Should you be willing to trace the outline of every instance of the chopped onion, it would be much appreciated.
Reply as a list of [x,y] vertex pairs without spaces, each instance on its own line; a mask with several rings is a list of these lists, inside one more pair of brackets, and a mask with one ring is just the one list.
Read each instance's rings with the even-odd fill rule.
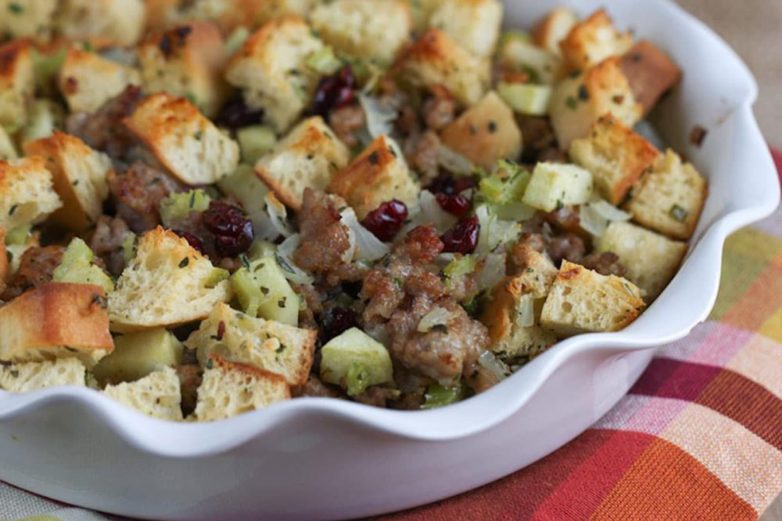
[[389,247],[381,241],[373,234],[359,223],[355,211],[351,208],[346,208],[340,213],[342,223],[350,229],[353,243],[354,249],[351,253],[351,259],[373,262],[383,257],[390,252]]
[[599,215],[612,222],[617,221],[621,222],[630,220],[631,216],[629,213],[623,211],[604,200],[598,199],[588,203],[595,211]]
[[404,233],[418,226],[425,225],[434,225],[438,232],[443,233],[455,225],[459,221],[456,217],[442,209],[440,205],[433,194],[427,190],[422,190],[419,194],[417,208],[409,208],[410,215],[409,222],[403,230]]
[[471,161],[465,157],[449,148],[441,144],[438,149],[438,164],[445,169],[455,174],[462,175],[470,175],[474,171],[475,167]]
[[377,138],[383,135],[390,135],[393,130],[392,123],[397,119],[398,115],[397,107],[393,106],[385,106],[376,98],[363,93],[359,93],[358,98],[361,106],[364,110],[368,132],[372,138]]
[[455,314],[453,312],[441,307],[436,307],[422,317],[417,328],[417,332],[426,333],[438,326],[446,326]]
[[310,275],[297,266],[293,260],[293,256],[300,243],[300,237],[298,233],[290,236],[277,247],[277,251],[275,257],[283,272],[286,278],[291,281],[300,284],[311,284],[315,281]]
[[493,354],[489,351],[483,351],[479,357],[478,362],[481,366],[487,370],[499,381],[503,380],[509,375],[509,368]]
[[492,252],[497,248],[518,240],[521,233],[521,225],[517,222],[498,219],[495,214],[488,205],[482,205],[477,208],[475,213],[479,220],[480,226],[480,232],[477,250],[478,254],[486,254]]
[[266,205],[266,210],[269,216],[272,226],[284,237],[290,237],[294,232],[289,226],[287,220],[287,210],[284,204],[275,196],[273,192],[269,192],[265,197]]
[[631,216],[627,213],[622,211],[603,200],[598,199],[586,204],[582,205],[579,210],[579,219],[581,228],[598,238],[603,235],[611,222],[619,222],[629,220]]
[[491,253],[486,256],[479,271],[476,281],[478,292],[493,288],[502,281],[506,274],[506,255],[503,253]]
[[535,325],[535,319],[534,300],[531,295],[522,295],[516,305],[516,312],[515,325],[521,328],[527,328]]

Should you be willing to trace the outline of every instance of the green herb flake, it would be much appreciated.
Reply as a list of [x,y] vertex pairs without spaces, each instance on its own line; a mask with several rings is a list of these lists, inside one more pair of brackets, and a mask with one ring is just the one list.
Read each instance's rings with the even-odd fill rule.
[[674,204],[671,208],[669,212],[672,218],[679,222],[683,222],[688,218],[689,212],[677,204]]
[[8,6],[8,10],[12,13],[17,15],[23,13],[24,11],[24,7],[18,3],[14,2],[11,2]]
[[184,257],[178,264],[179,268],[184,268],[188,266],[189,264],[189,259],[188,257]]
[[572,110],[576,110],[578,105],[578,102],[576,98],[572,96],[568,96],[565,101],[565,104],[568,108]]

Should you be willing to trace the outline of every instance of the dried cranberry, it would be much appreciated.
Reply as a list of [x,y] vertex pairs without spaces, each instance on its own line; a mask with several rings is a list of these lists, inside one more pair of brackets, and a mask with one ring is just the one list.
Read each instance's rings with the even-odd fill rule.
[[361,224],[376,236],[380,240],[386,242],[391,241],[401,229],[408,215],[408,210],[405,204],[395,199],[390,201],[382,203],[379,207],[371,212],[362,220]]
[[353,310],[342,307],[333,307],[327,313],[322,316],[321,339],[324,343],[333,338],[339,335],[350,328],[358,326],[357,314]]
[[321,79],[316,90],[312,110],[313,114],[327,117],[331,110],[344,107],[351,104],[355,101],[355,95],[354,90],[356,83],[351,67],[346,65],[333,75]]
[[441,193],[447,195],[455,195],[465,190],[476,187],[475,180],[469,176],[463,176],[455,177],[451,174],[446,172],[441,172],[435,177],[427,188],[431,192],[436,194]]
[[209,207],[202,215],[202,223],[215,237],[215,243],[217,251],[220,255],[230,257],[244,252],[251,246],[254,236],[252,224],[245,216],[241,209],[224,201],[216,200],[210,203]]
[[451,214],[461,218],[469,212],[472,205],[470,200],[466,197],[459,194],[453,195],[449,195],[442,193],[437,193],[435,196],[437,201],[442,209]]
[[189,244],[192,247],[203,254],[205,253],[205,250],[203,242],[200,238],[193,234],[189,232],[175,229],[176,230],[171,230],[180,237],[184,238]]
[[469,254],[473,252],[477,246],[480,229],[479,219],[475,216],[471,216],[461,221],[445,233],[441,238],[444,245],[444,252],[453,253]]
[[221,109],[215,120],[219,125],[230,128],[238,128],[261,123],[265,112],[261,109],[254,109],[247,106],[242,96],[231,100],[224,104]]

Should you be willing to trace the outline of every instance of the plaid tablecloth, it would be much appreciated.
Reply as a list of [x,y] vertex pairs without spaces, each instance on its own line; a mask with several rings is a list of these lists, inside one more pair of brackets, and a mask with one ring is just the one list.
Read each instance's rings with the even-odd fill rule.
[[[467,494],[407,512],[383,517],[382,521],[575,520],[700,520],[733,521],[757,519],[782,492],[782,209],[769,219],[733,235],[726,244],[720,297],[709,319],[683,340],[661,348],[652,363],[627,396],[592,428],[552,455],[504,479]],[[67,508],[0,483],[0,519],[42,520],[85,521],[106,518],[87,511]],[[782,172],[782,156],[776,155],[778,167]]]

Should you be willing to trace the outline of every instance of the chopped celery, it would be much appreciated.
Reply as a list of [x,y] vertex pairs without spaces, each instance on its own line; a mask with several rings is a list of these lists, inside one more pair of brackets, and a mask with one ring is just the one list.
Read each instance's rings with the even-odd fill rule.
[[50,54],[43,54],[37,50],[33,50],[32,55],[33,59],[35,83],[38,90],[45,92],[50,89],[52,80],[59,72],[65,60],[67,52],[67,48],[63,47]]
[[91,263],[94,257],[94,255],[92,251],[81,238],[75,238],[70,243],[66,249],[61,262],[53,272],[53,280],[57,282],[67,282],[85,284],[93,284],[103,287],[106,292],[112,291],[114,288],[113,280],[99,267]]
[[249,315],[297,326],[300,301],[300,297],[294,292],[274,258],[270,257],[264,257],[255,261],[247,261],[247,265],[236,271],[231,277],[231,282],[237,299],[242,310]]
[[562,66],[562,61],[560,57],[549,51],[537,46],[523,38],[507,38],[500,43],[498,54],[499,63],[505,67],[526,72],[532,82],[549,85],[555,83],[561,74]]
[[51,136],[54,130],[61,127],[64,119],[64,111],[59,105],[52,101],[47,99],[34,100],[29,110],[28,124],[21,130],[20,137],[20,142],[23,144],[30,141]]
[[277,139],[273,130],[267,126],[261,125],[255,125],[242,128],[237,131],[236,135],[239,143],[242,159],[244,163],[255,164],[258,160],[269,152],[274,148]]
[[5,241],[7,245],[22,245],[26,244],[30,236],[31,229],[31,225],[21,225],[12,229],[6,234]]
[[492,175],[485,177],[480,181],[479,188],[480,194],[487,202],[497,205],[503,205],[519,201],[521,200],[531,177],[530,173],[514,163],[507,161],[500,161]]
[[122,245],[123,259],[126,265],[132,260],[135,255],[136,246],[137,238],[136,234],[132,232],[128,232],[125,236],[123,240]]
[[529,84],[500,82],[497,88],[498,93],[503,100],[515,111],[521,114],[535,116],[542,116],[547,114],[548,108],[552,93],[552,88],[547,85],[539,85]]
[[235,172],[219,181],[218,186],[223,192],[236,198],[242,205],[249,217],[265,211],[265,199],[266,195],[269,191],[265,184],[257,176],[253,167],[249,165],[243,164],[237,168]]
[[476,258],[470,255],[463,255],[452,260],[444,269],[444,274],[449,278],[453,278],[472,273],[476,269],[477,264]]
[[422,409],[432,409],[441,407],[452,404],[461,400],[464,396],[464,390],[461,383],[451,386],[444,386],[438,383],[428,385],[425,395],[425,402],[422,406]]
[[318,73],[326,76],[334,74],[342,67],[343,63],[335,54],[332,48],[328,46],[326,46],[314,52],[307,57],[305,62],[308,67]]
[[227,56],[230,56],[240,49],[248,37],[250,33],[247,27],[242,26],[235,29],[226,39],[224,45],[225,52]]
[[116,337],[114,351],[99,362],[93,369],[93,373],[99,382],[114,384],[120,382],[137,380],[167,366],[174,367],[181,363],[183,354],[183,345],[172,333],[163,328],[160,328]]
[[211,199],[203,189],[196,189],[185,192],[173,193],[161,201],[159,209],[162,223],[169,228],[176,222],[186,219],[193,212],[204,212],[209,206]]
[[327,342],[321,349],[320,377],[324,382],[341,385],[347,389],[349,395],[354,396],[364,391],[367,387],[387,383],[393,383],[393,368],[390,356],[384,345],[357,328],[352,328]]

